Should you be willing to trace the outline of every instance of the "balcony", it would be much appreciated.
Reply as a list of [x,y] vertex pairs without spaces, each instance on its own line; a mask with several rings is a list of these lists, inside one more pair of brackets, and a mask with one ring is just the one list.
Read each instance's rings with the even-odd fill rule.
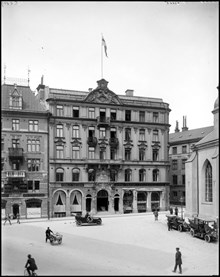
[[6,178],[25,178],[25,171],[21,170],[12,170],[10,171],[5,171],[5,174]]
[[9,158],[12,159],[18,159],[22,160],[23,158],[23,148],[8,148],[9,152]]
[[98,127],[109,127],[110,125],[110,117],[104,117],[101,116],[97,117],[97,123]]
[[89,146],[90,147],[96,147],[97,143],[97,138],[95,137],[88,137],[87,139],[87,143]]
[[110,137],[109,142],[110,147],[117,148],[119,144],[118,138],[111,138]]

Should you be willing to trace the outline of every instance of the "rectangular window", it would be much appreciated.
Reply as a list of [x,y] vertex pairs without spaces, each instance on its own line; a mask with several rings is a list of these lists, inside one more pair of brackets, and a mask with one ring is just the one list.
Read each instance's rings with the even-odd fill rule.
[[153,112],[153,121],[154,123],[158,123],[159,113],[157,112]]
[[28,189],[29,191],[33,191],[33,182],[34,181],[30,180],[28,182]]
[[178,161],[176,160],[172,160],[172,170],[177,170],[178,168]]
[[64,157],[64,147],[61,145],[57,145],[56,148],[56,157],[59,159],[63,159]]
[[106,152],[102,150],[100,152],[100,160],[105,160],[106,156]]
[[112,160],[116,160],[116,149],[115,148],[111,148],[110,151],[110,159]]
[[28,139],[27,142],[27,151],[30,152],[40,152],[40,141],[35,139]]
[[79,126],[75,125],[74,127],[73,125],[72,136],[74,138],[79,138],[80,137],[79,134]]
[[177,196],[177,191],[173,191],[173,197],[176,198]]
[[95,108],[89,108],[89,118],[95,118]]
[[145,130],[144,129],[140,129],[139,134],[139,140],[141,141],[145,141]]
[[73,107],[73,117],[74,117],[78,118],[79,116],[79,107]]
[[172,176],[173,180],[173,185],[177,185],[177,175],[174,175]]
[[187,159],[182,159],[182,170],[185,170],[185,163]]
[[28,182],[28,190],[31,191],[39,191],[40,187],[40,181],[36,181],[30,180]]
[[35,172],[40,170],[40,159],[28,159],[27,161],[28,171],[33,171],[31,172],[35,171]]
[[187,153],[187,146],[185,145],[183,146],[182,147],[182,153]]
[[126,141],[130,141],[131,139],[131,129],[130,128],[126,128],[125,131],[125,139]]
[[95,148],[93,147],[89,147],[89,159],[95,159]]
[[73,145],[72,149],[73,157],[71,158],[75,159],[79,159],[80,158],[79,147],[74,147]]
[[12,148],[18,148],[19,146],[19,139],[12,139]]
[[139,159],[140,161],[144,161],[145,159],[145,149],[144,148],[140,148],[139,151]]
[[60,124],[56,126],[56,136],[59,137],[64,137],[63,132],[63,125]]
[[38,127],[39,123],[38,120],[29,120],[29,131],[38,131],[39,125]]
[[125,110],[125,121],[131,121],[131,110]]
[[114,120],[112,121],[117,120],[117,115],[116,110],[111,110],[110,115],[111,120]]
[[141,122],[145,122],[145,111],[139,111],[139,121]]
[[182,175],[182,185],[185,185],[185,175]]
[[125,159],[126,161],[130,161],[131,159],[131,149],[125,149]]
[[172,153],[173,155],[177,154],[177,147],[172,147]]
[[100,139],[104,139],[106,135],[106,129],[102,127],[101,127],[99,131],[99,135]]
[[64,114],[63,105],[57,105],[56,109],[57,107],[57,116],[63,116]]
[[158,142],[159,140],[159,134],[158,130],[153,130],[153,140],[154,142]]
[[12,130],[14,131],[18,131],[19,129],[19,123],[20,123],[19,119],[12,119]]
[[159,150],[157,149],[153,149],[153,158],[152,156],[153,160],[154,161],[158,161],[159,155]]

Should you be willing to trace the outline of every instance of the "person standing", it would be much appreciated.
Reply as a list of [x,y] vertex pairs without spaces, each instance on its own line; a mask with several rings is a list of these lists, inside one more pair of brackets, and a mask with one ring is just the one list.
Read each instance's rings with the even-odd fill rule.
[[175,207],[175,215],[178,216],[178,209],[179,208]]
[[4,226],[6,222],[9,221],[10,225],[13,225],[11,224],[10,215],[8,213],[5,219]]
[[21,224],[20,223],[20,214],[18,212],[16,216],[17,219],[17,223]]
[[52,232],[53,234],[53,231],[49,229],[51,228],[48,227],[45,233],[46,233],[46,243],[49,238],[50,241],[50,236]]
[[172,230],[172,225],[169,219],[168,219],[167,223],[168,229],[168,231]]
[[177,266],[179,266],[179,273],[182,274],[182,266],[181,268],[182,262],[182,255],[180,251],[179,252],[179,248],[176,248],[175,261],[175,266],[173,272],[176,272]]
[[26,267],[29,275],[29,276],[33,276],[34,271],[38,269],[34,258],[32,258],[30,254],[27,255],[28,259],[25,265],[25,269]]
[[173,208],[171,206],[170,209],[169,208],[170,211],[171,216],[173,213]]
[[158,221],[158,215],[159,215],[157,210],[154,211],[155,221]]

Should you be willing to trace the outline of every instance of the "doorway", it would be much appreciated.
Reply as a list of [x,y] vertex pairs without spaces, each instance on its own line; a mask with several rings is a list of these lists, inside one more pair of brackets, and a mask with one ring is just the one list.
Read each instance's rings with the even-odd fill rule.
[[100,190],[97,195],[97,211],[108,211],[108,203],[109,205],[108,196],[108,192],[105,190]]
[[19,215],[19,205],[18,204],[14,204],[13,207],[13,218],[14,220],[17,216],[18,213]]

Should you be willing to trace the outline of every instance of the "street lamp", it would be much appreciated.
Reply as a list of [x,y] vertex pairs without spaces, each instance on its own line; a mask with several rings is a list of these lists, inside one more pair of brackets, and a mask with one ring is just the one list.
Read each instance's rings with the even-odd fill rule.
[[183,200],[184,200],[182,196],[180,197],[181,209],[181,217],[183,220],[183,208],[182,203],[183,205]]

